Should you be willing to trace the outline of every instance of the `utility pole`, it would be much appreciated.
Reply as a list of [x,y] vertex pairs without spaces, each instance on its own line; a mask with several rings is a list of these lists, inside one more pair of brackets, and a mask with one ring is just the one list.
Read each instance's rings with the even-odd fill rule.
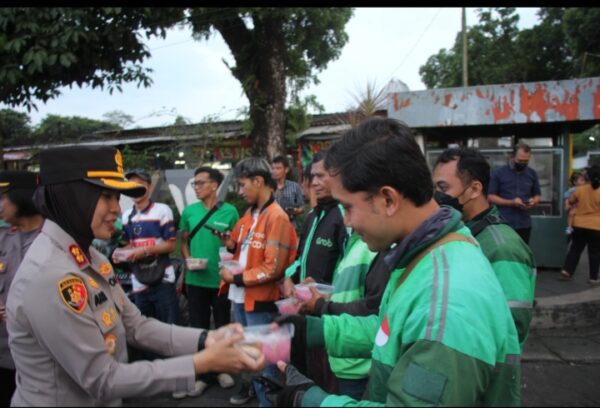
[[462,40],[463,44],[462,51],[462,55],[463,77],[463,86],[466,87],[468,86],[468,65],[467,42],[466,19],[466,9],[464,6],[462,9]]

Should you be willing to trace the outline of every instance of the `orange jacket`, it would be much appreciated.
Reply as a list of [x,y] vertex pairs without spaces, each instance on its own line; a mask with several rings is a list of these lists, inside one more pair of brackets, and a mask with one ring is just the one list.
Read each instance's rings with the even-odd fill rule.
[[[245,287],[245,312],[277,311],[273,303],[280,299],[279,282],[283,276],[286,268],[292,263],[296,256],[298,241],[297,235],[287,215],[279,205],[273,201],[262,210],[258,218],[253,234],[250,238],[246,268],[242,275],[234,275],[234,284]],[[239,260],[241,247],[246,238],[253,223],[252,208],[250,208],[236,224],[232,232],[231,238],[237,243],[234,255],[234,260]],[[219,294],[227,293],[228,285],[221,280]]]

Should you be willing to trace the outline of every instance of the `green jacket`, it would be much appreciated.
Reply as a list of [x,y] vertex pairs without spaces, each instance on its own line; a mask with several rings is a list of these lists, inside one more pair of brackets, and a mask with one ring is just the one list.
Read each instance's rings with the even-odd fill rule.
[[436,248],[419,261],[404,282],[398,288],[398,283],[410,261],[431,244],[448,233],[454,231],[472,239],[470,232],[460,220],[460,213],[448,208],[442,208],[416,231],[422,235],[415,240],[415,232],[396,246],[386,258],[394,266],[381,303],[379,316],[356,317],[348,315],[307,318],[307,347],[324,343],[329,354],[340,357],[372,357],[367,401],[356,401],[346,396],[329,395],[315,385],[303,395],[303,406],[334,406],[377,405],[405,406],[442,405],[513,405],[520,404],[520,350],[516,330],[501,288],[488,261],[475,243],[460,241],[448,242]]
[[[369,271],[370,265],[377,254],[369,250],[365,242],[361,240],[360,236],[355,233],[350,236],[345,250],[345,254],[338,265],[334,273],[333,280],[334,291],[330,300],[336,303],[349,303],[363,298],[365,293],[365,284],[366,276]],[[370,358],[345,358],[329,357],[329,361],[332,372],[339,378],[350,379],[359,379],[367,377],[371,364]]]
[[492,220],[496,217],[500,217],[500,213],[494,205],[465,224],[473,230],[483,252],[490,262],[504,292],[518,333],[520,343],[522,347],[527,338],[533,313],[533,303],[535,294],[536,272],[533,254],[529,247],[509,225],[486,220]]

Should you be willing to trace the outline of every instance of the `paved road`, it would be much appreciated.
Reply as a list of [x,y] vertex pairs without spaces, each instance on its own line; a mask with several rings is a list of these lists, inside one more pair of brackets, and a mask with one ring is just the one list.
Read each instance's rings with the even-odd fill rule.
[[[522,406],[600,406],[600,387],[597,383],[600,379],[600,321],[596,326],[578,329],[559,329],[537,330],[530,335],[523,354],[522,371]],[[168,396],[160,396],[152,398],[143,398],[126,401],[125,406],[132,407],[150,406],[154,407],[171,406],[185,407],[190,406],[217,406],[234,407],[228,403],[229,396],[237,389],[223,390],[216,385],[208,389],[201,397],[174,400]],[[257,406],[256,400],[244,406]]]

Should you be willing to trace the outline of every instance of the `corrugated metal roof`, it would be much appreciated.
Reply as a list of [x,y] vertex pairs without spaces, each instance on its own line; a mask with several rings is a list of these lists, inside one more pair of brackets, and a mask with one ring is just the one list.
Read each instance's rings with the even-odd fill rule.
[[567,80],[508,84],[439,89],[411,92],[392,93],[389,98],[388,113],[389,117],[403,121],[409,126],[415,128],[488,125],[566,122],[600,120],[600,77]]

